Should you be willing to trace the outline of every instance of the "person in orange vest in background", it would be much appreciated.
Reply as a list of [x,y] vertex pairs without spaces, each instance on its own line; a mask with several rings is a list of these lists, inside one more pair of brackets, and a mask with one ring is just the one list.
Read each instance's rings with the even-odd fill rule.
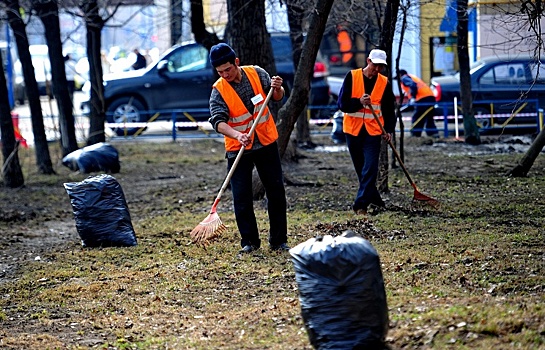
[[[267,92],[273,89],[272,100],[279,101],[284,97],[283,80],[280,76],[271,76],[259,66],[239,66],[239,59],[231,47],[223,42],[212,47],[209,55],[210,61],[220,77],[213,85],[210,100],[210,122],[216,131],[224,135],[228,171],[232,166],[242,146],[246,148],[230,179],[237,225],[241,236],[241,247],[240,254],[250,253],[260,248],[261,243],[253,205],[252,173],[254,166],[265,188],[270,227],[269,236],[269,246],[271,250],[287,251],[291,248],[287,244],[287,205],[280,158],[277,142],[278,134],[273,116],[267,106],[263,105]],[[266,108],[252,136],[248,134],[261,108]]]
[[20,145],[24,147],[24,148],[28,148],[29,147],[27,142],[25,138],[23,137],[19,128],[19,116],[16,112],[11,112],[12,124],[13,124],[15,139],[16,137],[16,141],[19,141]]
[[[395,99],[391,85],[386,76],[379,74],[387,67],[386,54],[383,50],[373,49],[367,57],[367,67],[355,69],[346,74],[339,94],[338,105],[339,109],[344,112],[343,131],[345,133],[347,146],[359,181],[359,188],[352,208],[357,215],[367,215],[368,209],[373,210],[373,214],[385,209],[385,205],[376,186],[379,164],[379,159],[381,144],[381,140],[390,141],[395,130]],[[382,130],[373,116],[373,110],[387,133],[382,135]]]
[[412,125],[411,132],[412,136],[419,137],[421,136],[423,130],[425,130],[428,136],[434,137],[438,137],[438,131],[434,121],[434,105],[436,101],[433,93],[429,86],[416,76],[411,74],[408,74],[406,70],[401,69],[399,72],[401,86],[409,100],[409,105],[414,105],[415,111],[412,117]]
[[339,25],[338,28],[337,41],[339,45],[339,49],[341,53],[342,59],[342,63],[345,65],[349,65],[353,57],[352,48],[352,40],[348,31]]

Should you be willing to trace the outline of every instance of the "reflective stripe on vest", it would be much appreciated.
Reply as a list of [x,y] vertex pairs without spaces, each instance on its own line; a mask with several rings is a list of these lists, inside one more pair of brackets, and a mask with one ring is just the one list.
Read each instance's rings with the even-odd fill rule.
[[[249,131],[253,125],[253,120],[252,115],[248,112],[239,117],[231,118],[228,124],[234,129],[241,132]],[[260,120],[258,124],[266,123],[271,115],[269,111],[265,111],[266,115],[261,116]],[[256,117],[263,105],[255,106],[255,113]]]
[[[356,112],[350,113],[344,113],[343,128],[343,132],[347,133],[354,136],[358,136],[364,125],[369,135],[378,135],[382,134],[382,130],[376,121],[370,109],[365,107]],[[384,119],[381,110],[381,102],[387,83],[387,77],[379,73],[374,88],[370,94],[371,100],[371,105],[381,124],[384,125]],[[351,70],[352,78],[352,98],[360,98],[366,93],[365,90],[362,69]]]
[[[374,119],[374,117],[369,109],[365,109],[366,112],[361,112],[345,113],[345,115],[356,118],[363,118]],[[380,111],[381,105],[372,104],[372,107],[375,112],[375,114],[380,115]]]
[[[266,145],[270,144],[277,140],[278,134],[274,120],[267,106],[262,105],[266,97],[257,72],[254,67],[248,66],[241,66],[249,80],[255,95],[261,94],[264,100],[258,105],[254,106],[254,110],[253,114],[250,113],[232,86],[225,79],[219,78],[212,87],[216,88],[223,98],[229,109],[229,118],[227,122],[232,128],[240,132],[249,132],[261,108],[265,108],[262,116],[251,138],[251,142],[245,149],[251,149],[256,133],[261,144]],[[236,139],[225,137],[225,147],[227,151],[235,151],[239,150],[241,146],[240,142]]]

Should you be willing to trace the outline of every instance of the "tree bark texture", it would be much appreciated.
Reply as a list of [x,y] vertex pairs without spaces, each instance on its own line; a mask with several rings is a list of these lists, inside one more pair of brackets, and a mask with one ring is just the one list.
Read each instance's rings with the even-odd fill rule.
[[[396,23],[400,2],[399,0],[388,0],[385,7],[383,19],[381,27],[381,34],[380,47],[387,53],[388,70],[387,75],[390,82],[392,82],[392,75],[393,69],[392,62],[393,62],[392,55],[392,45],[395,33]],[[382,141],[379,159],[379,171],[377,179],[377,188],[382,193],[388,193],[389,191],[388,181],[389,157],[389,145],[384,141]]]
[[457,24],[457,34],[458,32],[457,46],[460,74],[460,92],[462,107],[465,143],[476,145],[481,143],[478,127],[474,115],[472,107],[472,94],[471,87],[468,42],[468,0],[457,0],[457,15],[458,19]]
[[[17,152],[17,145],[11,115],[11,110],[8,95],[7,84],[2,64],[2,69],[0,71],[0,130],[2,146],[3,162],[2,173],[4,186],[11,188],[17,188],[24,185],[24,179]],[[0,51],[0,62],[2,62],[2,55]]]
[[258,65],[266,70],[271,76],[276,75],[276,70],[270,37],[266,27],[265,18],[265,3],[261,0],[228,0],[227,3],[229,21],[228,30],[226,27],[226,33],[227,41],[234,50],[239,58],[241,65]]
[[[227,0],[228,18],[228,25],[225,30],[225,39],[235,51],[240,60],[240,65],[257,65],[263,68],[272,76],[277,74],[272,47],[265,20],[265,3],[261,0]],[[269,103],[270,110],[276,121],[278,116],[279,103]]]
[[191,24],[192,32],[194,36],[196,42],[199,43],[205,47],[210,51],[211,47],[219,43],[220,41],[216,34],[208,32],[205,25],[204,21],[204,17],[203,4],[202,0],[191,1]]
[[297,69],[295,73],[293,90],[284,106],[280,110],[277,125],[279,133],[279,137],[278,144],[281,158],[285,154],[295,123],[308,102],[311,76],[312,76],[315,62],[328,17],[334,0],[317,0],[315,6],[309,13],[309,28],[306,39],[302,47],[301,56]]
[[89,135],[87,141],[87,146],[105,141],[104,125],[106,120],[105,113],[104,89],[103,82],[103,70],[101,56],[101,31],[106,21],[99,15],[99,6],[97,0],[80,1],[79,6],[84,15],[86,30],[87,45],[86,49],[89,62],[89,74],[91,86],[90,106],[90,113],[89,122],[90,120]]
[[20,5],[18,0],[7,0],[6,4],[8,8],[7,15],[10,26],[14,34],[19,58],[21,64],[25,85],[26,93],[30,110],[36,160],[38,171],[43,174],[55,174],[52,164],[45,130],[38,86],[36,81],[34,68],[32,64],[25,24],[22,19],[19,12]]
[[58,7],[56,1],[38,1],[34,0],[32,3],[41,21],[46,29],[45,34],[51,66],[52,82],[53,93],[57,103],[59,114],[58,118],[59,120],[61,139],[61,148],[63,157],[79,148],[76,140],[72,101],[69,94],[66,77],[63,53],[62,52],[62,43],[60,37],[60,27]]
[[[292,56],[295,70],[297,70],[301,54],[302,46],[304,41],[303,28],[303,21],[305,13],[303,8],[295,1],[291,0],[286,2],[287,11],[289,28],[290,28],[290,38],[292,46]],[[296,123],[296,136],[297,144],[302,146],[306,145],[312,147],[312,143],[310,133],[310,125],[307,116],[306,108],[299,116]]]
[[[396,107],[396,118],[399,124],[399,130],[401,130],[399,137],[399,154],[402,162],[406,161],[405,160],[404,153],[404,123],[402,118],[402,114],[400,109],[404,99],[404,94],[401,85],[401,80],[397,78],[397,83],[398,91],[400,91],[398,103]],[[399,41],[398,51],[398,55],[395,59],[395,67],[397,70],[395,75],[399,77],[399,66],[403,40],[404,40],[404,36],[407,26],[407,19],[409,7],[404,5],[401,9],[401,29]],[[397,167],[396,159],[393,156],[392,163],[392,168]],[[394,136],[394,145],[396,145],[395,138]],[[393,72],[394,67],[390,68]]]
[[382,24],[381,41],[380,46],[385,50],[387,54],[388,70],[388,78],[391,80],[393,76],[392,55],[392,45],[393,45],[398,12],[400,4],[400,0],[388,0],[385,7],[384,18]]
[[532,144],[523,157],[519,162],[512,170],[508,172],[507,176],[518,177],[526,177],[528,174],[535,160],[539,155],[545,146],[545,127],[537,136]]

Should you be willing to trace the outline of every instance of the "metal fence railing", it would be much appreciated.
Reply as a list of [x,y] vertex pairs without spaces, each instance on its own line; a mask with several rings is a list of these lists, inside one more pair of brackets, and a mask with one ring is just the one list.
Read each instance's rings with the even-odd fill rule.
[[[160,136],[170,139],[202,137],[221,138],[212,128],[206,117],[208,109],[173,109],[165,110],[147,111],[145,117],[148,121],[133,123],[126,122],[112,123],[105,123],[106,127],[114,130],[116,136],[135,138],[135,137]],[[528,99],[522,103],[509,100],[477,100],[472,103],[478,112],[475,116],[479,127],[482,132],[498,129],[509,132],[509,129],[525,128],[532,132],[540,132],[544,126],[544,119],[543,110],[539,108],[538,99]],[[443,103],[427,104],[430,108],[427,113],[432,113],[439,132],[445,137],[463,132],[463,119],[460,105],[457,100],[450,103]],[[307,107],[307,117],[311,125],[311,133],[331,133],[331,125],[342,128],[342,120],[337,113],[338,109],[334,103],[329,105],[312,105]],[[412,112],[403,112],[403,126],[397,125],[397,133],[409,132],[414,129],[416,124],[411,120]],[[55,115],[44,117],[49,140],[54,139],[58,132],[58,122],[55,122]],[[84,139],[88,128],[88,117],[75,115],[78,138]],[[29,139],[28,135],[32,133],[30,120],[30,116],[20,115],[20,128],[22,136]],[[505,110],[505,106],[513,106],[509,113],[497,113],[496,110]],[[201,131],[189,133],[185,130],[196,130]]]

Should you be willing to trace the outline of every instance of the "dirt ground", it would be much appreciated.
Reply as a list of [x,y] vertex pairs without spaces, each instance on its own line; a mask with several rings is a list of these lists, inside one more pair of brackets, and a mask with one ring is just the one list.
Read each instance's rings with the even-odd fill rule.
[[[0,282],[12,276],[19,262],[34,256],[38,257],[41,252],[68,241],[78,240],[72,209],[62,183],[79,181],[93,174],[82,174],[74,173],[58,164],[59,183],[53,184],[39,180],[35,182],[38,175],[34,174],[26,175],[27,186],[20,189],[3,189],[2,196],[3,203],[0,209],[0,221],[6,229],[0,237],[0,245],[2,252],[0,258]],[[444,173],[459,172],[465,176],[478,175],[485,177],[488,172],[496,174],[499,169],[508,170],[512,164],[500,164],[492,165],[486,161],[477,161],[476,157],[509,153],[522,154],[527,148],[531,139],[527,136],[484,137],[481,146],[470,146],[456,140],[443,140],[439,141],[424,137],[405,139],[406,166],[414,176],[419,173]],[[294,193],[306,191],[306,187],[320,185],[323,176],[329,171],[334,171],[345,176],[352,176],[353,170],[351,162],[337,162],[339,152],[346,154],[346,146],[333,144],[327,136],[318,136],[315,140],[318,146],[314,149],[299,150],[297,163],[284,164],[288,188]],[[133,217],[142,217],[148,207],[161,207],[161,203],[165,199],[158,196],[145,196],[146,192],[153,193],[152,188],[166,188],[179,183],[178,169],[174,163],[155,164],[145,169],[146,174],[141,173],[143,169],[131,169],[131,166],[125,167],[122,160],[122,173],[113,176],[121,183]],[[190,171],[183,174],[184,183],[205,183],[207,175],[210,179],[218,178],[218,170],[222,170],[222,160],[210,162],[205,160]],[[217,141],[209,141],[205,146],[199,145],[192,149],[191,141],[181,141],[185,152],[202,152],[203,157],[207,156],[206,145],[212,145],[212,152],[222,152],[222,144]],[[184,197],[195,198],[196,202],[206,201],[201,188],[193,186],[183,186]],[[342,202],[335,203],[323,201],[324,208],[341,207],[350,208],[350,203]],[[467,163],[461,163],[458,157],[455,164],[449,163],[449,158],[456,155],[467,155]],[[389,195],[392,199],[400,195],[399,201],[405,201],[407,193],[393,193]],[[228,193],[222,198],[222,202],[231,201]],[[426,157],[418,157],[419,151],[426,151]],[[538,164],[534,169],[542,176]],[[298,174],[302,172],[305,176],[301,178]],[[332,194],[324,197],[336,197]],[[28,160],[22,159],[22,164]]]
[[[22,264],[34,261],[64,245],[72,245],[79,240],[69,199],[61,183],[82,180],[88,175],[73,173],[59,165],[58,176],[50,180],[42,176],[31,173],[26,175],[27,186],[17,190],[1,189],[0,225],[0,285],[18,278],[18,270]],[[114,175],[123,188],[135,225],[149,217],[167,212],[170,205],[181,205],[181,210],[200,207],[207,208],[215,190],[206,187],[207,183],[216,182],[225,174],[222,144],[215,140],[197,141],[182,140],[180,144],[180,152],[189,152],[201,157],[202,161],[192,165],[177,164],[176,159],[159,164],[149,162],[152,166],[146,166],[146,162],[135,164],[122,163],[121,173]],[[512,168],[515,162],[499,163],[493,156],[501,154],[516,154],[519,158],[528,147],[530,138],[505,136],[484,138],[481,146],[470,146],[454,140],[434,140],[427,137],[405,139],[405,157],[407,167],[415,179],[440,178],[445,175],[462,179],[485,178],[503,173]],[[288,203],[292,206],[308,205],[308,210],[316,211],[333,209],[350,211],[351,202],[342,193],[354,193],[353,184],[347,186],[337,179],[354,177],[352,166],[343,147],[334,144],[325,136],[315,138],[318,148],[307,150],[299,150],[298,162],[284,165],[287,182]],[[397,173],[397,180],[391,186],[391,192],[385,196],[388,208],[403,212],[412,198],[412,193],[399,169],[391,170]],[[545,162],[541,154],[529,176],[543,178],[545,174]],[[419,183],[421,190],[441,197],[441,189],[430,183]],[[479,186],[469,186],[462,191],[466,196],[479,196]],[[26,328],[25,324],[12,321],[10,325],[11,329]],[[134,146],[129,143],[119,143],[116,148],[127,150]],[[324,227],[323,223],[316,228],[343,231],[346,227]],[[226,209],[230,207],[230,192],[222,200]],[[23,156],[21,161],[24,165],[28,160]],[[339,182],[334,186],[328,186],[329,182]],[[204,211],[200,211],[195,215],[200,217]]]

